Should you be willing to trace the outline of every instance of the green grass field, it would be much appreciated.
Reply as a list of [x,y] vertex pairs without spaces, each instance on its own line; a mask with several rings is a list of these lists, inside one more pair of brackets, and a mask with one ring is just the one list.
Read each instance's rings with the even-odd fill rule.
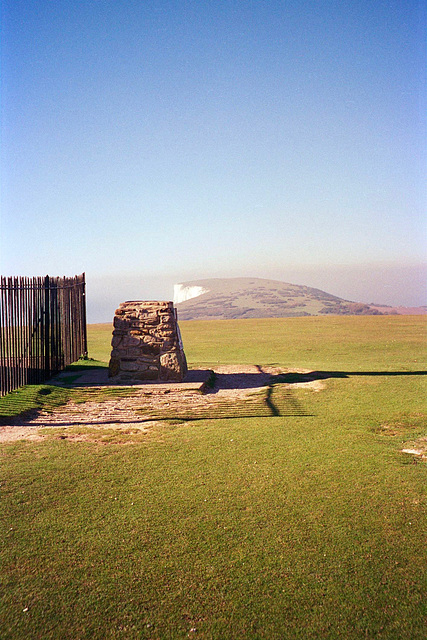
[[[181,323],[183,341],[190,367],[224,364],[270,364],[321,371],[325,386],[319,391],[300,388],[290,390],[305,415],[241,418],[208,418],[187,423],[170,421],[157,425],[131,445],[112,442],[73,442],[53,435],[42,442],[23,441],[0,445],[1,549],[2,597],[0,603],[0,637],[57,639],[262,639],[351,638],[421,639],[425,637],[426,527],[425,487],[426,465],[419,456],[402,453],[403,448],[426,447],[426,323],[423,317],[321,317]],[[93,325],[89,327],[90,356],[98,361],[108,361],[111,326]]]

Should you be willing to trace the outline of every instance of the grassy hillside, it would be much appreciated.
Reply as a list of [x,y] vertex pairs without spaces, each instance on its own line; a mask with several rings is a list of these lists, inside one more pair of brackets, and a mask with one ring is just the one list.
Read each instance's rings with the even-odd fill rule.
[[[191,365],[239,363],[278,364],[291,368],[311,368],[325,373],[322,389],[292,388],[288,390],[305,414],[244,418],[211,418],[188,422],[170,420],[156,424],[134,444],[64,440],[60,430],[54,430],[41,442],[24,441],[0,446],[1,522],[3,537],[0,555],[3,594],[0,603],[1,637],[7,639],[36,638],[57,639],[215,639],[292,640],[348,638],[420,639],[425,637],[423,602],[426,554],[425,517],[426,466],[418,457],[400,452],[405,447],[418,446],[426,435],[426,326],[423,317],[381,317],[357,318],[302,318],[182,323],[183,342]],[[108,359],[111,326],[89,326],[90,356],[102,360]]]
[[180,320],[291,317],[334,314],[345,315],[378,314],[379,311],[366,304],[355,303],[341,299],[318,289],[272,280],[256,278],[240,278],[214,279],[183,282],[183,286],[199,286],[208,291],[195,298],[177,304]]

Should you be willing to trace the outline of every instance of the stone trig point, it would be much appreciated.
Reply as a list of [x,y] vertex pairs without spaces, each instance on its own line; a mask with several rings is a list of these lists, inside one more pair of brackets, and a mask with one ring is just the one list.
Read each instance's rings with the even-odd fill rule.
[[166,301],[129,301],[121,304],[115,313],[111,357],[109,365],[109,376],[113,382],[126,383],[140,383],[144,381],[174,381],[181,382],[187,372],[187,365],[178,325],[176,312],[172,302]]

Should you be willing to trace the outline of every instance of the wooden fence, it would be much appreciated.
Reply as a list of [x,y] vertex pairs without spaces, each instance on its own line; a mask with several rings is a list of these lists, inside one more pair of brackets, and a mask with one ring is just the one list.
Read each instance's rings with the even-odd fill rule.
[[2,396],[25,384],[37,384],[44,381],[87,353],[86,311],[85,296],[85,274],[70,278],[50,277],[0,277],[0,395]]

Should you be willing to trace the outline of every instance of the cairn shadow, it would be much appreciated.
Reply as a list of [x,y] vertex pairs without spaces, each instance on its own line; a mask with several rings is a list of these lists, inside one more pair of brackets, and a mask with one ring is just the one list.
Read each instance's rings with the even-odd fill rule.
[[[258,373],[215,373],[214,384],[211,389],[206,390],[209,393],[216,394],[224,390],[257,390],[266,389],[265,396],[263,402],[270,416],[278,417],[302,416],[308,416],[312,414],[306,413],[301,404],[289,388],[284,388],[280,390],[280,400],[275,389],[276,385],[285,381],[277,379],[280,377],[263,371],[261,366],[257,365]],[[263,413],[258,416],[246,416],[249,417],[262,417]]]
[[[264,372],[260,366],[257,366],[259,373],[215,373],[214,386],[210,389],[209,393],[216,393],[221,390],[254,389],[282,384],[290,385],[298,383],[307,383],[320,380],[335,379],[347,379],[353,376],[374,376],[378,377],[385,376],[420,376],[427,375],[427,371],[339,371],[332,371],[316,370],[305,373],[293,372],[276,374],[276,375]],[[197,369],[191,371],[196,380],[199,373]]]
[[214,385],[211,390],[212,393],[216,393],[221,390],[255,389],[269,386],[271,378],[271,375],[264,372],[259,368],[259,373],[214,373]]
[[[325,371],[321,370],[304,373],[292,372],[273,375],[265,372],[257,365],[258,373],[215,373],[215,385],[208,393],[216,393],[225,389],[255,389],[267,388],[265,402],[269,409],[271,416],[311,416],[304,409],[300,401],[292,392],[292,385],[330,379],[348,379],[353,376],[411,376],[427,375],[427,371]],[[280,389],[280,402],[278,398],[278,394],[274,391]],[[284,385],[282,389],[279,388]]]

